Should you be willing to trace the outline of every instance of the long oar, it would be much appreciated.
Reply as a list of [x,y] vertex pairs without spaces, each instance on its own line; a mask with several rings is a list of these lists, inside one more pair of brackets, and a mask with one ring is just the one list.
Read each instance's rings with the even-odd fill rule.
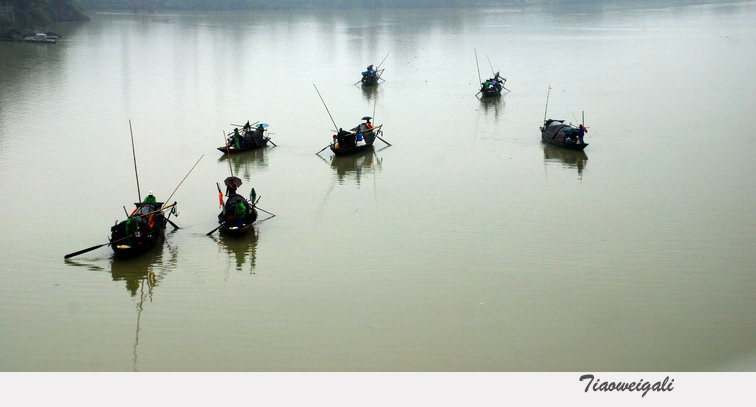
[[330,144],[326,146],[320,150],[316,153],[315,153],[316,155],[323,151],[331,146]]
[[199,162],[204,156],[204,154],[202,154],[195,164],[181,181],[166,201],[166,202],[170,201],[170,200],[181,185],[184,181],[189,175],[193,170]]
[[264,212],[273,216],[277,216],[276,215],[259,207],[255,205],[255,208],[260,210]]
[[209,236],[219,229],[221,225],[219,225],[219,226],[207,233],[206,236]]
[[98,245],[85,249],[65,255],[63,259],[67,259],[87,252],[115,243],[128,239],[129,238],[128,236],[123,238],[119,239],[103,244]]
[[376,137],[385,143],[389,146],[393,145],[389,143],[382,138],[376,134]]
[[379,136],[378,134],[383,132],[380,130],[382,127],[382,125],[379,126],[378,126],[374,129],[376,132],[376,137],[385,143],[389,146],[393,145],[389,143]]

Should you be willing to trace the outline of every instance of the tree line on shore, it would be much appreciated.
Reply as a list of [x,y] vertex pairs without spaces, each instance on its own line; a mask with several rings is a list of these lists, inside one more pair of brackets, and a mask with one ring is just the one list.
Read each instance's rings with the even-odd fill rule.
[[512,4],[523,4],[539,2],[538,0],[79,0],[85,9],[122,9],[145,10],[171,9],[180,10],[230,10],[253,9],[300,9],[333,8],[347,9],[352,8],[386,8],[390,7],[403,8],[459,7]]

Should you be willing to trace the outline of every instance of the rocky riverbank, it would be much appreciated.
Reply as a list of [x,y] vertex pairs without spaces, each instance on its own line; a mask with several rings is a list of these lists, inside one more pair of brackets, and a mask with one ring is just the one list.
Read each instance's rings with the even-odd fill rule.
[[13,39],[36,34],[36,27],[48,27],[54,23],[65,21],[86,21],[90,18],[84,14],[73,0],[6,0],[0,2],[0,39]]

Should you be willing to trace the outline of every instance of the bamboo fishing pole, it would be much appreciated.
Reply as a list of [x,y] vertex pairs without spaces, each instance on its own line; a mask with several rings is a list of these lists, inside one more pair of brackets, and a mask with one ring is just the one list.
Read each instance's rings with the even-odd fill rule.
[[231,162],[231,158],[230,147],[228,144],[227,137],[225,131],[223,131],[223,138],[225,145],[226,143],[226,148],[228,159],[229,167],[232,178],[234,176],[232,167]]
[[388,56],[389,56],[390,52],[384,57],[384,58],[378,66],[377,65],[376,72],[377,72],[385,61]]
[[138,192],[138,198],[137,202],[141,202],[141,194],[138,175],[137,164],[135,153],[135,148],[134,144],[133,131],[131,121],[129,118],[129,122],[131,138],[132,149],[134,164],[136,180]]
[[487,54],[487,59],[489,63],[489,65],[492,71],[492,75],[496,76],[495,75],[495,74],[494,70],[492,66],[492,64],[488,55]]
[[194,165],[182,180],[166,201],[167,202],[169,202],[172,197],[184,181],[190,174],[194,169],[199,162],[204,156],[204,154],[203,153]]
[[335,128],[340,129],[340,128],[335,122],[335,121],[332,116],[318,89],[314,83],[313,85],[321,100],[328,114],[331,119],[333,124],[334,124]]
[[548,105],[550,89],[551,89],[550,84],[547,91],[546,107],[544,115],[544,125],[546,121],[546,120]]
[[479,66],[477,54],[477,50],[474,48],[475,55],[476,61],[476,66],[479,78],[479,83],[482,83],[481,75],[480,74]]

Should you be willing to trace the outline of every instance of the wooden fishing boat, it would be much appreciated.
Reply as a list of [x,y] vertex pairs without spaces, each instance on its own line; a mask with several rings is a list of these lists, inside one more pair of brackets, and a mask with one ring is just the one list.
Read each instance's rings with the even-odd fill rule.
[[503,89],[507,89],[504,86],[506,82],[506,78],[502,78],[499,72],[493,72],[493,67],[489,57],[488,61],[492,71],[493,77],[489,78],[485,81],[482,81],[478,62],[477,50],[475,50],[476,66],[478,71],[478,75],[481,87],[477,94],[482,94],[482,97],[487,98],[496,97],[500,96]]
[[481,87],[480,92],[483,97],[495,97],[500,96],[506,82],[506,78],[500,78],[498,71],[494,76],[494,77],[486,80],[485,82],[481,83]]
[[247,200],[240,195],[234,193],[228,197],[221,213],[218,217],[220,225],[219,229],[220,233],[230,236],[240,236],[245,234],[253,228],[253,223],[258,219],[258,213],[254,206],[254,203]]
[[540,127],[543,142],[549,144],[559,147],[571,150],[580,151],[584,150],[588,145],[588,143],[581,142],[579,135],[580,133],[580,129],[574,125],[568,124],[564,124],[564,120],[559,120],[549,119],[544,122],[544,126]]
[[218,150],[225,154],[234,154],[259,149],[267,146],[268,142],[270,141],[270,137],[265,135],[265,128],[269,126],[263,123],[258,125],[257,127],[244,127],[244,132],[240,136],[239,147],[236,147],[233,134],[229,136],[226,146],[218,147]]
[[366,69],[366,71],[361,72],[362,76],[360,81],[363,86],[374,86],[378,84],[383,72],[386,69],[380,69],[380,65],[374,69],[373,65],[369,65]]
[[584,125],[585,122],[584,111],[582,117],[582,123],[577,127],[571,124],[564,124],[564,120],[546,119],[548,111],[548,105],[551,87],[549,87],[547,91],[546,106],[544,114],[544,124],[540,127],[542,138],[542,142],[553,145],[558,147],[576,151],[583,151],[589,144],[584,142],[583,137],[587,129]]
[[[131,213],[127,213],[127,219],[111,227],[111,235],[108,243],[101,244],[64,255],[64,260],[106,246],[111,246],[116,257],[126,258],[133,257],[146,252],[162,241],[167,223],[171,224],[175,230],[180,228],[168,218],[171,214],[178,216],[175,200],[170,206],[158,201],[150,191],[143,201],[135,203],[135,208]],[[131,132],[132,148],[139,200],[143,199],[139,190],[139,182],[133,138],[133,132]],[[168,198],[170,200],[186,178],[194,169],[204,155],[202,155]],[[162,212],[171,210],[167,218]],[[131,131],[131,120],[129,122]]]
[[[216,184],[218,189],[219,200],[222,210],[218,216],[219,228],[221,234],[232,236],[240,236],[245,234],[252,229],[252,225],[256,220],[258,216],[258,212],[255,208],[256,193],[254,188],[251,189],[249,200],[236,193],[237,189],[242,185],[242,179],[232,175],[223,180],[226,187],[226,195],[227,199],[225,203],[223,201],[223,193],[219,185]],[[208,235],[212,234],[216,230],[212,230]]]
[[353,154],[371,149],[377,135],[380,131],[381,126],[370,128],[364,122],[349,131],[343,131],[338,134],[334,135],[334,141],[330,146],[331,151],[338,156]]
[[124,258],[133,257],[148,251],[162,241],[166,225],[168,221],[161,211],[163,204],[162,202],[144,202],[142,203],[135,203],[136,208],[129,217],[129,218],[111,227],[111,235],[110,240],[112,249],[117,257]]

